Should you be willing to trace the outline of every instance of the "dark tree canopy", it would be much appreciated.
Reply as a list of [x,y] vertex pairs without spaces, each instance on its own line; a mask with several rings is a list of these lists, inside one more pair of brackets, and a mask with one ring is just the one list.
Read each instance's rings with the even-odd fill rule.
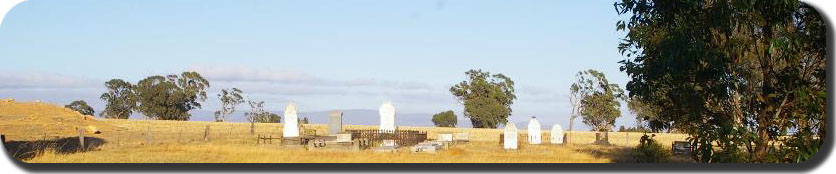
[[299,119],[299,124],[297,125],[308,124],[310,123],[307,117],[303,117],[302,119]]
[[136,88],[139,104],[137,110],[148,117],[153,119],[164,120],[189,120],[191,115],[188,111],[202,107],[200,102],[207,100],[205,89],[209,87],[208,81],[195,72],[183,72],[180,76],[174,75],[169,75],[165,77],[161,76],[152,76],[142,80],[137,84]]
[[457,123],[457,118],[455,114],[452,110],[448,110],[450,111],[446,111],[433,115],[432,120],[435,126],[440,127],[456,127]]
[[135,86],[130,83],[120,79],[113,79],[105,83],[105,85],[108,90],[99,97],[106,102],[106,106],[104,110],[99,114],[103,117],[107,118],[128,119],[133,112],[136,107],[137,103],[137,97],[135,93]]
[[508,77],[502,74],[493,74],[479,70],[470,70],[465,73],[469,78],[450,88],[450,92],[454,95],[457,100],[464,104],[464,116],[470,118],[473,128],[495,128],[500,125],[507,123],[507,119],[512,112],[511,106],[516,98],[514,91],[514,82]]
[[826,135],[826,26],[821,16],[811,6],[792,0],[757,1],[745,0],[700,0],[692,1],[670,0],[622,0],[614,4],[618,14],[629,16],[625,20],[617,22],[616,29],[627,33],[618,49],[628,58],[621,62],[622,68],[631,78],[626,88],[634,98],[658,108],[657,121],[670,123],[671,128],[690,134],[695,159],[701,162],[802,162],[817,152]]
[[88,115],[92,116],[96,114],[95,113],[94,109],[87,104],[84,100],[76,100],[78,101],[74,101],[67,105],[65,105],[65,107],[78,112],[84,115]]
[[637,122],[636,128],[644,130],[646,129],[652,132],[659,132],[665,130],[670,127],[670,123],[664,121],[658,118],[660,113],[659,108],[654,105],[647,104],[642,101],[637,97],[634,96],[629,100],[627,102],[630,112],[636,116]]

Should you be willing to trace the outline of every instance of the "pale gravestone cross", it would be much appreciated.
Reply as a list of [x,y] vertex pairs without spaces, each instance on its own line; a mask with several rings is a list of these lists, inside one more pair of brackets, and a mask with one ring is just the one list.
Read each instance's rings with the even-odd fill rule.
[[541,144],[542,137],[541,136],[541,127],[539,121],[536,120],[536,117],[532,117],[532,118],[528,125],[528,140],[529,144]]
[[284,113],[285,114],[284,118],[283,137],[287,138],[290,137],[299,137],[299,127],[298,123],[297,106],[295,102],[289,102],[286,107]]
[[334,110],[336,111],[331,111],[329,114],[329,118],[330,118],[328,130],[329,135],[333,136],[338,134],[342,132],[343,131],[342,126],[342,122],[343,112],[342,112],[338,110]]
[[564,133],[564,132],[561,126],[562,125],[556,124],[552,127],[550,134],[551,134],[550,138],[551,144],[563,144],[564,140],[563,141]]
[[383,104],[382,104],[379,109],[380,121],[380,125],[379,130],[384,131],[394,131],[396,130],[395,119],[396,112],[395,108],[392,104],[391,102],[387,102]]
[[504,149],[517,149],[518,143],[517,138],[518,134],[517,133],[517,129],[514,124],[515,123],[508,122],[505,127],[504,130]]

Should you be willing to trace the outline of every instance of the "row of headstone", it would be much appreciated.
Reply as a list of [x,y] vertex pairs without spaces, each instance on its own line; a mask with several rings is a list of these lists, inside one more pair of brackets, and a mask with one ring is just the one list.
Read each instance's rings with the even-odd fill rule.
[[[503,147],[506,149],[518,149],[518,143],[517,138],[518,134],[517,129],[514,123],[508,122],[504,128]],[[532,119],[528,125],[528,140],[529,144],[541,144],[542,136],[541,127],[539,121],[536,120],[536,117],[532,117]],[[550,140],[550,144],[563,144],[563,135],[564,133],[561,126],[558,124],[552,125]]]
[[[299,133],[298,116],[298,109],[295,102],[289,102],[285,108],[284,119],[283,137],[290,138],[299,137]],[[386,102],[380,106],[379,110],[380,118],[380,125],[379,130],[384,131],[394,131],[398,128],[395,124],[395,109],[391,102]],[[339,134],[343,131],[342,122],[343,112],[336,110],[329,113],[329,127],[328,135],[335,135]]]
[[[296,103],[289,101],[285,109],[283,136],[287,138],[299,137],[299,132],[298,117],[297,113],[298,109]],[[395,117],[396,111],[391,102],[386,102],[380,106],[379,110],[380,118],[380,125],[379,130],[384,131],[394,131],[398,128],[395,124]],[[509,122],[506,126],[504,132],[504,149],[517,149],[518,145],[518,133],[515,124]],[[528,123],[528,140],[529,144],[541,144],[542,137],[541,126],[535,117]],[[337,110],[329,113],[329,135],[339,135],[342,131],[342,119],[343,113]],[[555,144],[563,144],[563,131],[561,126],[556,124],[552,127],[551,132],[550,143]],[[443,141],[453,141],[453,134],[443,134],[438,138]],[[393,142],[383,143],[386,145],[396,146]],[[466,134],[464,139],[467,139]]]

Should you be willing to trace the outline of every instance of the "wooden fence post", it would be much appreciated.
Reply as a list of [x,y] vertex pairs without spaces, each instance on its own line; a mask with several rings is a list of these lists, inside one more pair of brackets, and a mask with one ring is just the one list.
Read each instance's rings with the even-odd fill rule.
[[629,132],[626,132],[625,147],[629,146]]
[[150,126],[147,129],[147,140],[146,140],[148,144],[152,144],[153,143],[153,139],[152,130]]
[[77,129],[79,139],[79,143],[80,145],[79,147],[82,151],[87,149],[85,147],[84,134],[84,129]]
[[210,135],[210,127],[211,126],[207,125],[205,127],[204,137],[204,141],[209,141]]
[[121,146],[121,137],[120,139],[121,135],[121,131],[117,131],[116,133],[117,139],[117,145],[120,146]]
[[181,143],[182,143],[182,138],[183,128],[181,125],[178,138],[178,142]]

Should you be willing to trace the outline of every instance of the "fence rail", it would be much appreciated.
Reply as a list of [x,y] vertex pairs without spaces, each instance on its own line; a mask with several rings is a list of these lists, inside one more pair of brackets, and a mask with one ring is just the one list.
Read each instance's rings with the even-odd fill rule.
[[384,140],[394,140],[398,145],[405,146],[411,146],[427,140],[427,132],[423,131],[407,130],[397,130],[391,131],[387,130],[365,129],[366,130],[361,129],[359,130],[345,130],[351,134],[352,139],[361,139],[359,138],[367,139],[370,143],[375,144],[380,144]]

